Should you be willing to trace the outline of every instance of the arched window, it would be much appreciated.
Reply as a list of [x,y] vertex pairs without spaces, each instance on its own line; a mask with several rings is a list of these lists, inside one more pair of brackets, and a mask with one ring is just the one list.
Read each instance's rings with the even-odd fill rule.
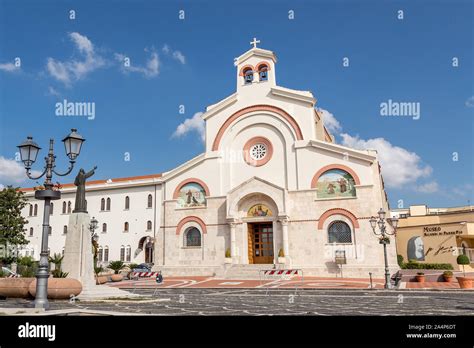
[[149,221],[147,221],[147,229],[149,232],[152,228],[152,223],[149,219]]
[[37,216],[38,210],[38,206],[36,203],[34,206],[34,216]]
[[107,262],[108,262],[109,256],[109,250],[108,246],[105,246],[104,251],[104,261]]
[[258,67],[259,79],[261,81],[267,81],[268,79],[268,66],[264,64],[262,64]]
[[351,230],[348,224],[342,221],[334,221],[329,225],[328,230],[328,243],[352,243],[352,239]]
[[252,69],[251,68],[247,68],[243,71],[244,79],[245,83],[247,84],[251,84],[253,81],[253,75],[254,73]]
[[125,261],[125,247],[122,245],[120,249],[120,261]]
[[63,228],[63,234],[67,234],[67,225],[64,225]]
[[102,233],[106,233],[107,231],[107,225],[108,224],[104,223],[102,225]]
[[185,231],[184,236],[185,240],[184,240],[186,248],[187,247],[200,247],[201,245],[201,234],[198,228],[194,227],[191,227]]
[[105,200],[103,197],[101,200],[101,206],[100,210],[103,211],[105,210]]
[[111,207],[111,199],[109,198],[107,198],[107,202],[106,209],[108,211],[110,211]]
[[69,215],[71,213],[72,205],[71,201],[68,201],[68,206],[67,211]]
[[152,208],[152,202],[153,198],[151,194],[149,194],[147,200],[147,206],[148,208]]
[[33,227],[30,227],[29,234],[31,236],[33,236],[33,231],[34,233]]
[[62,214],[66,214],[67,205],[65,200],[62,204]]
[[126,196],[125,199],[125,210],[129,210],[130,208],[130,200],[129,196]]
[[32,216],[33,214],[33,206],[31,203],[29,206],[29,216]]
[[103,248],[101,247],[99,247],[98,254],[98,261],[101,262],[103,261]]
[[129,262],[131,261],[131,247],[128,245],[126,248],[126,260],[124,261]]
[[53,215],[54,207],[54,205],[52,201],[50,204],[50,215]]
[[129,224],[130,223],[126,222],[124,224],[124,232],[128,232],[129,230]]

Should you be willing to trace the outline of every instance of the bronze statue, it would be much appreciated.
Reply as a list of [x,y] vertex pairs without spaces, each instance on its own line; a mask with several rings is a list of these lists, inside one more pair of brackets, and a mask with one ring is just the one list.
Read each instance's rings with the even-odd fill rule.
[[74,213],[80,212],[87,213],[86,205],[85,192],[85,187],[86,179],[94,175],[97,165],[92,170],[86,173],[82,167],[79,171],[75,179],[74,184],[77,188],[76,192],[75,205],[73,212]]

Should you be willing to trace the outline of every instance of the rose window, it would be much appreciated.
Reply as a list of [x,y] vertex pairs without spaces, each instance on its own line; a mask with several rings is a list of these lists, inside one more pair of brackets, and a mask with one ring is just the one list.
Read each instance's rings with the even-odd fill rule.
[[261,143],[257,143],[251,147],[249,152],[250,156],[253,160],[260,160],[264,158],[266,156],[267,152],[267,148],[265,144]]

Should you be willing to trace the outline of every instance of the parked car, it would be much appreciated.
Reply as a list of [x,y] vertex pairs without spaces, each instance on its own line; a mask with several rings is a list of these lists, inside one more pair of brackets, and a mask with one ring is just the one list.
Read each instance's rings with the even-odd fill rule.
[[137,266],[137,267],[133,269],[133,272],[151,272],[151,268],[148,264],[144,263],[141,264]]
[[20,275],[16,273],[9,269],[10,268],[4,267],[2,265],[2,271],[5,276],[6,274],[6,277],[20,277]]

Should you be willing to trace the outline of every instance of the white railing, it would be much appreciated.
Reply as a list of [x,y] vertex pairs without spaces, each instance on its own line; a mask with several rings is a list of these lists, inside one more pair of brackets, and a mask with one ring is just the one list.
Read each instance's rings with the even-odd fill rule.
[[458,255],[462,255],[463,254],[467,255],[470,261],[470,263],[474,263],[474,248],[465,248],[459,247],[458,250]]

